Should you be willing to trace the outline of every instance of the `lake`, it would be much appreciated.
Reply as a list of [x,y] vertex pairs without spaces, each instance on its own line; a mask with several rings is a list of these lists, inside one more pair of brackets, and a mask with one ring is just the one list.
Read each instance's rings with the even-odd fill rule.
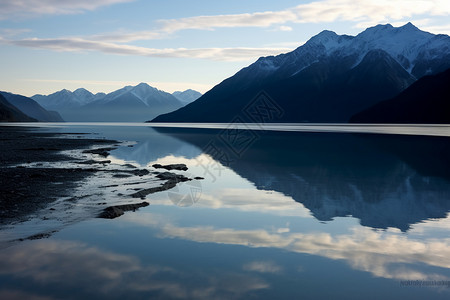
[[[189,124],[172,126],[141,124],[39,124],[36,130],[71,133],[92,133],[97,137],[127,141],[107,158],[114,164],[128,163],[145,169],[154,164],[185,163],[190,169],[179,174],[204,177],[204,180],[183,182],[174,189],[146,196],[150,205],[111,221],[83,216],[81,205],[73,208],[79,212],[70,222],[45,225],[45,221],[37,220],[4,229],[3,238],[22,231],[31,231],[42,226],[55,226],[55,233],[48,238],[15,243],[0,249],[0,298],[61,299],[315,299],[450,299],[450,127],[446,125],[425,126],[302,124],[252,126],[244,124]],[[97,189],[95,201],[118,202],[120,189],[98,189],[103,178],[92,178],[79,189]],[[128,204],[137,199],[125,199]]]

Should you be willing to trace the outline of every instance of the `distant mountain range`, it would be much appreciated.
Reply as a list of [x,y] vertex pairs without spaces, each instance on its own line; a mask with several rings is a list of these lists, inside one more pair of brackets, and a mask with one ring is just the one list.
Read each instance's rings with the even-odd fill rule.
[[0,122],[36,122],[37,120],[30,117],[25,114],[16,107],[7,101],[5,97],[0,93]]
[[433,123],[450,124],[450,68],[444,72],[430,76],[424,76],[394,98],[383,101],[353,116],[350,121],[356,123],[419,123],[426,124]]
[[[394,27],[390,25],[379,25],[367,29],[356,36],[338,35],[331,31],[324,31],[313,37],[303,45],[290,53],[262,58],[216,86],[194,102],[173,112],[158,116],[153,122],[229,122],[238,116],[240,121],[255,122],[248,113],[252,111],[265,116],[265,122],[348,122],[352,116],[384,100],[395,97],[418,79],[426,75],[433,75],[450,68],[450,37],[446,35],[435,35],[421,30],[409,23],[401,27]],[[258,98],[262,91],[265,107]]]
[[27,97],[6,92],[0,92],[1,97],[2,95],[3,112],[9,111],[0,120],[3,121],[32,122],[65,122],[58,113],[54,111],[48,111],[32,99]]
[[41,95],[36,95],[32,97],[45,108],[58,111],[66,121],[79,121],[134,122],[144,121],[163,113],[167,113],[182,107],[193,99],[195,100],[198,92],[190,90],[183,92],[177,92],[176,96],[170,94],[152,87],[145,83],[141,83],[136,86],[127,86],[108,94],[102,93],[94,94],[83,88],[78,89],[73,92],[66,90],[62,90],[47,96]]
[[199,92],[191,89],[189,89],[182,92],[183,91],[177,91],[171,94],[174,96],[181,102],[185,105],[190,103],[196,100],[202,96],[203,95]]

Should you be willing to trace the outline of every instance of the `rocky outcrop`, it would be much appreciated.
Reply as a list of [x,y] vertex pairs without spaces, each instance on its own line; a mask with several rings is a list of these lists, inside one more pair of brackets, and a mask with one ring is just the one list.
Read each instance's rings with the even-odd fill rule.
[[134,211],[142,207],[150,206],[148,202],[140,202],[142,203],[112,206],[105,208],[101,214],[100,213],[99,218],[112,219],[119,217],[124,214],[125,211]]

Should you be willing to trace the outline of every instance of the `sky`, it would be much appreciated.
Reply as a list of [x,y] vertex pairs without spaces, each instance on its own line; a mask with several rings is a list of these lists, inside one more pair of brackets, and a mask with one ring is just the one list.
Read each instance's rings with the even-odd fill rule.
[[341,34],[355,35],[370,26],[389,23],[398,27],[410,21],[421,29],[433,33],[450,34],[450,1],[446,0],[231,0],[224,1],[196,0],[0,0],[0,90],[30,96],[37,94],[49,94],[62,89],[74,90],[83,87],[94,93],[113,91],[125,86],[145,82],[156,88],[169,92],[191,88],[203,93],[261,57],[289,52],[300,46],[313,36],[326,29]]

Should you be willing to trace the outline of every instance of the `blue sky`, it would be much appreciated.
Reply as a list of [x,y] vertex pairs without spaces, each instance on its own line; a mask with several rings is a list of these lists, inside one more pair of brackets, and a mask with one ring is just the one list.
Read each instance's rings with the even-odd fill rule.
[[262,56],[275,55],[293,50],[324,29],[332,30],[338,33],[355,35],[370,26],[388,23],[399,26],[410,21],[423,30],[435,33],[450,34],[450,0],[311,0],[303,1],[287,0],[267,1],[263,0],[193,1],[175,0],[0,0],[0,90],[31,96],[38,93],[47,94],[66,88],[70,91],[82,86],[93,92],[110,92],[124,86],[146,82],[155,87],[170,92],[191,88],[204,92]]

